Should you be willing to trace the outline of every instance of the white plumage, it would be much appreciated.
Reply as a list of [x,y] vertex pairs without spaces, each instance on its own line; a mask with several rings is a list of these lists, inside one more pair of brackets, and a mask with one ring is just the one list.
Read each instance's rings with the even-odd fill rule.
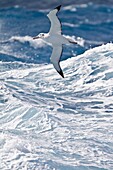
[[60,6],[55,9],[49,12],[49,14],[47,15],[50,20],[51,24],[50,30],[49,33],[52,34],[61,34],[61,24],[57,16],[56,15],[59,10],[60,10]]
[[62,52],[62,45],[64,44],[68,44],[72,43],[77,44],[77,42],[73,40],[67,38],[62,35],[61,24],[59,18],[57,16],[57,12],[60,10],[61,6],[61,5],[57,7],[51,11],[50,11],[48,15],[47,15],[51,23],[51,25],[49,33],[41,33],[37,36],[32,39],[35,39],[40,38],[44,40],[46,42],[52,45],[53,49],[52,54],[50,59],[52,63],[54,66],[54,67],[60,75],[64,78],[64,75],[60,66],[60,59]]

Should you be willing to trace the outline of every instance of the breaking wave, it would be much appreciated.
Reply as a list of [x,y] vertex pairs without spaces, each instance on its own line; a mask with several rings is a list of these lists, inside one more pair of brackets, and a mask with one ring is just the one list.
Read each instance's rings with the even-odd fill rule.
[[33,64],[18,62],[13,63],[11,62],[0,62],[1,71],[0,72],[0,115],[0,152],[2,161],[1,168],[4,169],[19,169],[26,168],[31,170],[36,169],[63,169],[67,168],[70,169],[92,169],[112,169],[113,147],[112,149],[113,142],[112,138],[113,134],[113,130],[112,126],[113,122],[113,102],[113,44],[109,43],[89,50],[83,54],[66,60],[61,63],[66,79],[62,79],[56,72],[51,64],[46,65],[44,64]]

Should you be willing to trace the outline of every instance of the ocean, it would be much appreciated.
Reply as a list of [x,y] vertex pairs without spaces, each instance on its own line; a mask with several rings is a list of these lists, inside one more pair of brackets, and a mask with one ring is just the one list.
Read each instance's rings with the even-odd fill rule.
[[46,15],[52,9],[42,9],[38,10],[23,7],[18,5],[5,7],[0,7],[0,163],[0,169],[3,170],[113,170],[113,42],[113,6],[109,4],[96,4],[89,2],[80,4],[64,6],[63,5],[58,15],[62,23],[63,35],[73,38],[77,40],[78,44],[73,46],[73,44],[65,46],[63,52],[61,60],[61,64],[65,77],[64,79],[57,73],[50,61],[52,48],[40,40],[33,40],[33,37],[42,32],[48,32],[50,27],[50,23]]

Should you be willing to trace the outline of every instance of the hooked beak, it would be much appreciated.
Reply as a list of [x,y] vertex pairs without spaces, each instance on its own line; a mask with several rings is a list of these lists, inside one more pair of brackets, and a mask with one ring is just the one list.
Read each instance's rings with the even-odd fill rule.
[[32,38],[34,39],[38,39],[40,37],[38,36],[34,37]]

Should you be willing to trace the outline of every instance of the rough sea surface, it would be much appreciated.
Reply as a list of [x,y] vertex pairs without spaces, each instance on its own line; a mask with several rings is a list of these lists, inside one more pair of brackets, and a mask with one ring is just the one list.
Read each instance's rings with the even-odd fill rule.
[[50,57],[52,49],[40,40],[34,40],[31,38],[41,32],[49,32],[50,23],[46,15],[50,10],[32,10],[16,6],[8,8],[0,8],[0,170],[113,170],[113,42],[113,7],[109,5],[87,3],[87,4],[64,6],[59,13],[59,17],[62,22],[62,27],[64,35],[74,38],[78,41],[78,45],[64,46],[61,64],[65,77],[64,79],[57,73],[50,61]]

